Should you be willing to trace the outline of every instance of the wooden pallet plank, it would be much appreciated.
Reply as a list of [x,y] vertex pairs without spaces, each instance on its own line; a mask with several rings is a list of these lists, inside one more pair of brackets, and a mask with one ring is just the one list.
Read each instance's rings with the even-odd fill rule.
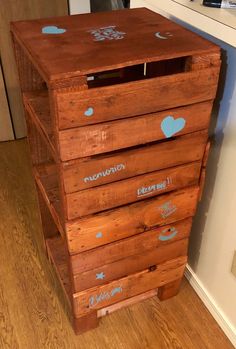
[[91,124],[129,117],[168,109],[209,100],[212,100],[215,96],[218,81],[219,67],[213,67],[202,70],[177,74],[112,86],[91,89],[83,91],[71,93],[58,93],[57,98],[59,124],[59,128],[62,129]]
[[151,145],[139,147],[134,149],[117,152],[74,161],[62,162],[63,170],[64,185],[66,193],[70,193],[96,186],[151,172],[170,167],[184,164],[185,163],[201,160],[204,153],[208,135],[208,130],[198,131],[175,139]]
[[132,297],[129,298],[119,302],[98,310],[97,313],[98,318],[112,313],[125,307],[127,307],[137,303],[153,297],[157,296],[157,290],[153,289],[155,290],[148,291],[139,295]]
[[194,104],[189,106],[177,108],[158,113],[154,113],[138,117],[129,118],[128,120],[122,120],[109,122],[93,125],[65,130],[59,132],[60,154],[62,160],[65,161],[77,158],[89,156],[121,149],[166,139],[171,137],[194,132],[208,128],[212,106],[212,101]]
[[143,232],[157,226],[165,225],[185,218],[194,216],[196,208],[199,186],[187,188],[140,202],[129,205],[84,218],[72,221],[66,223],[66,232],[68,243],[68,248],[70,253],[86,251],[87,250]]
[[163,170],[150,173],[146,175],[138,176],[129,179],[116,182],[93,188],[70,194],[67,194],[67,216],[69,220],[103,211],[109,209],[146,199],[150,197],[158,195],[185,187],[198,184],[201,166],[201,161],[192,163]]
[[[109,282],[120,278],[143,270],[149,267],[151,271],[156,268],[156,265],[172,259],[176,258],[180,256],[186,256],[188,249],[188,239],[183,239],[164,246],[160,246],[159,248],[154,248],[147,250],[142,251],[142,253],[128,257],[112,263],[101,266],[85,272],[74,275],[73,279],[74,287],[75,292],[77,292]],[[72,266],[72,273],[76,272],[74,271]]]
[[162,286],[166,284],[181,278],[183,275],[187,259],[187,257],[183,256],[159,265],[157,265],[155,270],[151,271],[148,269],[121,279],[113,281],[105,285],[92,288],[88,290],[76,293],[73,296],[73,304],[76,317],[90,313],[91,311],[99,309],[122,300]]
[[73,255],[70,258],[73,270],[75,274],[85,272],[110,263],[135,255],[154,248],[158,248],[179,240],[186,239],[190,233],[193,218],[189,217],[190,218],[157,228],[152,229],[142,233],[120,240],[114,242],[94,249]]

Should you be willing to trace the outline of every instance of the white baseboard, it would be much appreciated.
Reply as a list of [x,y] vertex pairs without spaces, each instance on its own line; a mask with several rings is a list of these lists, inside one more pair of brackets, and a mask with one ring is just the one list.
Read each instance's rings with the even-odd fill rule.
[[191,285],[197,294],[205,305],[209,311],[231,342],[236,349],[236,330],[225,315],[224,313],[216,303],[212,297],[205,288],[204,286],[197,276],[188,264],[185,271],[185,275]]

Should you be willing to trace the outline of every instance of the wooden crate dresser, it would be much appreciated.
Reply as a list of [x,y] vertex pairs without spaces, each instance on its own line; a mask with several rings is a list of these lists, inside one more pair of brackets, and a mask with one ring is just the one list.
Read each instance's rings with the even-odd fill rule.
[[220,64],[220,53],[218,47],[174,23],[146,9],[136,9],[29,21],[13,22],[11,28],[23,96],[34,175],[38,191],[43,231],[42,243],[57,273],[70,305],[76,334],[97,326],[99,317],[127,305],[157,294],[163,300],[175,295],[178,291],[186,263],[188,242],[192,221],[204,182],[206,162],[209,149],[208,130],[212,106],[217,87]]

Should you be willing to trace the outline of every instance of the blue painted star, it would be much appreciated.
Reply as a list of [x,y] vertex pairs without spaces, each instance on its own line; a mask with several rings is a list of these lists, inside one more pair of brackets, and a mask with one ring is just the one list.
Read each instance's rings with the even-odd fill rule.
[[98,279],[102,280],[106,277],[105,276],[104,272],[100,272],[102,273],[97,273],[96,276],[97,281]]

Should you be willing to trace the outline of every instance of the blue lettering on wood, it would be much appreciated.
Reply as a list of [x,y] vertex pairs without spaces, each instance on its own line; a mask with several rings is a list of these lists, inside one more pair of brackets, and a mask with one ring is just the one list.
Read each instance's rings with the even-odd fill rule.
[[90,296],[89,301],[89,306],[90,308],[94,307],[98,304],[105,300],[108,300],[113,297],[117,294],[122,293],[122,291],[123,291],[121,286],[117,287],[115,287],[115,288],[109,291],[105,292],[101,292],[100,294],[92,296]]

